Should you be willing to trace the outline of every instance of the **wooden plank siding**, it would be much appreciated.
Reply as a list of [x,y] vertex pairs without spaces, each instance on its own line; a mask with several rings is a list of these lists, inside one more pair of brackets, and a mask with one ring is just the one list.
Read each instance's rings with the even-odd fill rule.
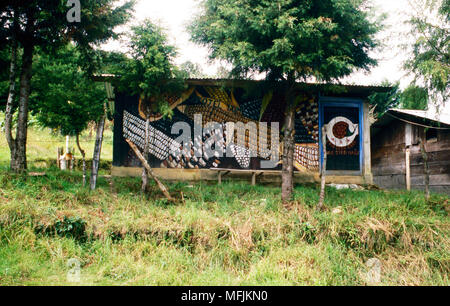
[[[425,140],[425,128],[418,126],[413,126],[410,130],[410,136],[404,133],[408,131],[407,124],[398,120],[394,120],[382,130],[372,137],[372,170],[375,184],[383,188],[394,189],[406,189],[406,166],[405,153],[407,140],[411,144],[410,149],[410,161],[411,189],[424,190],[424,170],[423,159],[420,151],[419,140],[422,136]],[[437,192],[450,194],[450,130],[437,130],[437,141],[425,141],[425,148],[427,152],[430,178],[430,190]]]

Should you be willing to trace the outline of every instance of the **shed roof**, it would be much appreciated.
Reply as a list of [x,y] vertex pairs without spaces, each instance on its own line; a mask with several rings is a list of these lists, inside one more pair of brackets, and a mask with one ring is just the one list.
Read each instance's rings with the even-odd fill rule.
[[431,128],[440,129],[450,130],[450,116],[446,115],[439,115],[441,116],[434,115],[426,111],[419,110],[399,109],[390,109],[380,118],[371,126],[372,135],[376,135],[380,130],[389,126],[392,122],[397,120],[419,126]]
[[427,119],[435,122],[439,122],[445,124],[450,125],[450,115],[444,114],[433,114],[427,111],[423,110],[419,110],[401,109],[391,109],[394,111],[398,113],[400,113],[413,116],[419,118]]

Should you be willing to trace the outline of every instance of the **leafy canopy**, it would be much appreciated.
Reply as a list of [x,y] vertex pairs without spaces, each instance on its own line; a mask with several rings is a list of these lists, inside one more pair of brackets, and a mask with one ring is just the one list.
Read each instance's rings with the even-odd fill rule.
[[127,91],[140,96],[140,98],[148,104],[148,112],[161,112],[165,115],[170,115],[171,112],[166,101],[166,94],[171,93],[176,93],[184,89],[183,75],[172,62],[176,54],[175,47],[168,44],[167,37],[161,28],[153,23],[149,20],[145,20],[143,23],[132,28],[129,45],[131,60],[124,61],[124,67],[120,82],[118,86],[120,91]]
[[267,73],[268,78],[278,80],[289,79],[301,79],[305,82],[309,77],[321,81],[328,81],[348,75],[356,68],[368,69],[376,63],[367,53],[377,45],[373,37],[379,28],[376,22],[370,21],[369,11],[362,0],[315,0],[309,1],[297,0],[206,0],[202,2],[203,11],[190,26],[193,41],[211,48],[211,58],[225,59],[234,66],[233,72],[242,76],[252,72]]
[[203,71],[201,66],[199,64],[191,62],[192,61],[187,61],[183,63],[179,67],[183,73],[185,78],[206,78],[207,76]]
[[69,135],[73,136],[79,134],[85,129],[90,121],[97,121],[104,112],[104,103],[106,99],[106,93],[103,85],[93,81],[81,68],[82,56],[71,43],[51,56],[44,53],[39,53],[36,57],[32,81],[33,92],[31,98],[32,111],[36,116],[39,123],[43,126],[59,130],[62,135]]
[[390,87],[390,90],[386,92],[376,92],[369,96],[368,99],[370,105],[375,106],[375,111],[376,117],[380,118],[383,115],[390,109],[398,106],[400,102],[401,96],[401,92],[399,88],[399,84],[398,82],[394,84],[390,83],[390,82],[386,80],[381,82],[380,86],[386,87]]
[[411,57],[405,62],[405,68],[415,75],[415,81],[425,85],[431,98],[437,102],[441,101],[446,102],[450,96],[449,76],[450,72],[450,0],[415,0],[413,4],[417,10],[409,22],[412,28],[411,36],[415,38],[413,44]]
[[411,85],[405,89],[401,94],[400,101],[401,107],[405,109],[426,110],[428,105],[428,93],[427,89],[415,85]]
[[82,63],[85,69],[95,70],[93,58],[95,53],[93,47],[105,42],[111,38],[117,39],[119,35],[115,30],[117,26],[126,23],[131,15],[135,0],[120,2],[116,0],[81,0],[81,22],[68,22],[66,15],[70,8],[66,5],[68,0],[19,0],[6,0],[0,2],[0,10],[2,18],[0,18],[0,44],[5,45],[17,40],[19,48],[24,46],[40,48],[40,52],[54,52],[69,42],[74,42],[84,58]]

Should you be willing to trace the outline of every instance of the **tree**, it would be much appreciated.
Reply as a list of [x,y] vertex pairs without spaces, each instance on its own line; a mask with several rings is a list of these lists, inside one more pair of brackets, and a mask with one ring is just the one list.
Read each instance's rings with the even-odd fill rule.
[[414,85],[409,85],[400,95],[400,104],[402,108],[407,109],[422,110],[426,110],[428,105],[428,93],[427,89]]
[[[168,44],[167,37],[161,28],[154,24],[150,20],[146,20],[141,24],[132,28],[132,32],[130,36],[130,40],[129,47],[132,60],[126,62],[125,66],[118,85],[119,90],[128,92],[139,95],[140,99],[141,110],[146,116],[146,130],[144,154],[145,159],[148,159],[149,123],[151,113],[159,113],[165,116],[171,116],[172,112],[167,102],[167,94],[178,93],[185,89],[185,85],[182,78],[183,74],[173,63],[173,59],[176,54],[175,48]],[[163,186],[153,174],[153,172],[148,170],[143,161],[144,168],[142,178],[143,179],[142,190],[146,191],[148,180],[148,174],[150,174],[159,186]],[[160,189],[164,192],[165,187]]]
[[432,102],[437,106],[442,105],[449,99],[450,95],[449,77],[450,71],[450,0],[411,0],[412,8],[414,8],[413,15],[409,21],[412,28],[410,35],[414,40],[410,57],[405,63],[405,68],[415,76],[414,82],[424,86],[427,90]]
[[[11,152],[11,170],[18,172],[26,170],[26,147],[29,101],[30,97],[33,57],[37,48],[44,52],[49,52],[65,44],[69,41],[74,41],[85,59],[84,63],[91,71],[93,66],[91,65],[92,47],[113,37],[117,37],[114,28],[128,20],[134,2],[130,1],[118,6],[115,0],[84,0],[80,13],[81,18],[80,22],[68,22],[67,17],[68,8],[66,1],[58,0],[49,0],[45,1],[35,0],[22,1],[12,0],[5,0],[0,3],[0,43],[11,45],[10,76],[10,83],[5,116],[5,129],[7,141]],[[14,104],[18,104],[18,112],[16,135],[13,139],[11,126]],[[19,48],[21,52],[21,67],[18,69],[16,60]],[[19,92],[18,103],[16,101],[16,75],[19,75],[18,94]]]
[[59,130],[63,136],[75,136],[77,145],[83,160],[83,187],[86,182],[86,169],[85,152],[82,148],[79,141],[80,134],[86,129],[89,122],[94,121],[98,121],[104,113],[104,103],[106,99],[106,94],[104,88],[101,84],[94,82],[81,68],[82,57],[73,44],[69,44],[51,55],[45,54],[39,54],[36,56],[32,80],[32,94],[31,99],[33,106],[32,111],[41,125],[50,128]]
[[168,44],[167,37],[162,28],[154,24],[148,19],[137,26],[132,27],[132,31],[129,37],[129,53],[132,59],[124,63],[125,68],[121,75],[120,81],[117,85],[120,90],[136,94],[145,102],[147,102],[150,112],[164,112],[165,115],[170,115],[170,111],[166,99],[167,93],[175,93],[181,91],[185,88],[184,81],[182,80],[183,74],[173,63],[173,60],[176,55],[175,47]]
[[[125,71],[128,69],[128,64],[130,60],[124,53],[118,52],[108,52],[100,50],[96,50],[96,51],[93,55],[97,62],[97,65],[102,73],[117,75],[121,75]],[[112,120],[112,113],[109,111],[103,113],[101,117],[96,121],[96,137],[93,155],[92,164],[92,169],[90,179],[90,189],[95,191],[100,161],[101,151],[103,140],[103,136],[105,123],[107,119]]]
[[370,9],[363,0],[315,0],[311,1],[291,0],[206,0],[202,2],[203,11],[189,27],[193,41],[206,46],[211,50],[210,58],[224,60],[232,64],[234,75],[242,77],[254,73],[264,73],[269,80],[280,81],[284,84],[285,115],[283,144],[282,197],[283,201],[289,201],[292,195],[293,185],[294,117],[296,105],[300,100],[296,91],[296,81],[332,81],[349,74],[358,68],[367,70],[377,62],[367,54],[377,45],[373,37],[379,28],[377,21],[371,21],[369,17]]
[[11,52],[7,46],[4,46],[0,48],[0,110],[4,111],[6,104],[8,95],[9,85],[9,68]]
[[194,63],[190,61],[186,61],[180,65],[180,70],[185,74],[185,78],[206,78],[207,76],[203,71],[200,65],[196,63]]
[[398,82],[394,84],[390,83],[391,82],[384,80],[386,81],[381,82],[380,86],[392,88],[386,92],[376,92],[372,94],[367,98],[371,106],[374,107],[374,112],[376,117],[379,118],[385,114],[389,109],[394,108],[398,106],[400,102],[401,92],[399,88],[399,84]]

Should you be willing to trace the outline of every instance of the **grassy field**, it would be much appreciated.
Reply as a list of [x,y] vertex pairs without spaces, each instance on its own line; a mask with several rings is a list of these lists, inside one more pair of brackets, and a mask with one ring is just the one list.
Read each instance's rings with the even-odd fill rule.
[[[67,262],[71,257],[81,261],[82,284],[107,285],[365,285],[365,260],[375,256],[382,261],[382,285],[449,285],[450,255],[449,203],[447,197],[435,195],[427,203],[421,193],[396,193],[376,191],[327,190],[327,212],[318,212],[313,208],[318,199],[318,188],[314,186],[296,186],[295,201],[286,207],[280,203],[279,188],[271,186],[253,186],[237,183],[226,183],[221,186],[202,184],[190,185],[186,183],[169,184],[172,193],[180,199],[177,204],[167,204],[155,187],[150,195],[140,195],[140,180],[128,178],[100,179],[100,188],[94,193],[80,187],[80,173],[62,173],[57,170],[47,170],[46,177],[19,177],[3,172],[0,176],[0,285],[66,285]],[[342,213],[333,213],[332,209],[339,206]]]
[[[65,148],[65,137],[55,133],[53,133],[50,129],[33,126],[28,129],[27,148],[27,158],[29,169],[47,167],[56,164],[57,148],[61,147]],[[112,130],[112,124],[108,122],[105,128],[103,145],[102,146],[102,160],[108,162],[112,162],[112,139],[113,135]],[[92,135],[89,135],[89,131],[87,131],[80,136],[80,144],[86,152],[86,159],[92,159],[95,140],[95,129],[92,130]],[[0,135],[0,169],[5,170],[9,166],[10,152],[3,131]],[[76,159],[81,159],[81,155],[76,146],[75,137],[71,137],[70,140],[69,145],[75,153]],[[4,120],[4,115],[0,112],[0,123]]]
[[[300,185],[295,188],[295,200],[286,206],[281,203],[278,185],[252,186],[246,183],[226,182],[222,185],[199,183],[169,183],[170,192],[179,199],[176,204],[167,203],[154,185],[148,195],[140,194],[140,179],[100,177],[98,189],[93,192],[81,187],[81,172],[62,172],[54,168],[45,168],[46,177],[19,176],[0,170],[0,285],[74,285],[67,281],[68,259],[76,258],[81,264],[81,280],[80,285],[367,285],[365,261],[375,256],[382,262],[381,285],[449,285],[450,259],[450,210],[448,197],[434,194],[428,202],[420,192],[388,192],[377,190],[337,190],[327,187],[325,204],[328,210],[321,212],[315,210],[319,192],[317,185]],[[43,156],[44,152],[34,153],[29,149],[30,156]],[[55,146],[47,156],[52,158]]]

